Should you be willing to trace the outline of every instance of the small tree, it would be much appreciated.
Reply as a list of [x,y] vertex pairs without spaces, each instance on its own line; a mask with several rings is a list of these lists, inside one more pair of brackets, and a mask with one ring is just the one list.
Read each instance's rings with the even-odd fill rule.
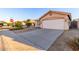
[[16,21],[15,23],[15,27],[18,27],[22,28],[22,22],[20,21]]
[[26,21],[24,21],[28,28],[29,27],[33,24],[32,23],[30,19],[29,19]]

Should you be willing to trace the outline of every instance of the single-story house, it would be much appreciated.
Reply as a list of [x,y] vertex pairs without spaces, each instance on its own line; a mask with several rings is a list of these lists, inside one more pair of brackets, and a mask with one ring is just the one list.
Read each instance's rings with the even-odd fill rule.
[[71,19],[71,13],[58,11],[48,11],[48,12],[39,18],[39,22],[40,22],[39,26],[42,28],[53,29],[65,30],[69,30],[70,23]]

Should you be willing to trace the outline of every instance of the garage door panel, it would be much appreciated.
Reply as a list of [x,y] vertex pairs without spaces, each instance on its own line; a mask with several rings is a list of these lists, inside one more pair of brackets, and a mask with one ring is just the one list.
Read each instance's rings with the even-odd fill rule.
[[43,21],[42,26],[43,24],[43,28],[54,29],[64,29],[64,20],[62,18],[61,20],[59,19],[57,20],[47,20]]

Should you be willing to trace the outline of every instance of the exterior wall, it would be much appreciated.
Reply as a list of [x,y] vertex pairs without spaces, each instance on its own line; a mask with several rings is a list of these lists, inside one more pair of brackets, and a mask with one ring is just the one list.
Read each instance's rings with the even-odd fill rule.
[[65,25],[64,28],[65,26],[64,30],[69,30],[69,22],[68,21],[64,22],[65,24]]
[[68,19],[67,15],[63,15],[55,13],[54,13],[51,15],[49,14],[42,18],[41,21],[52,19],[51,20],[59,19],[63,19],[67,20]]

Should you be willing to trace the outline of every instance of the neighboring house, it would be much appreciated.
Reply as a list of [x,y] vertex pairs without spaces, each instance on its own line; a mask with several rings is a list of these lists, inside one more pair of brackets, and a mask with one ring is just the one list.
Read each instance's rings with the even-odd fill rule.
[[78,21],[74,20],[72,21],[71,22],[70,29],[77,29],[79,27],[77,25]]
[[39,20],[35,20],[35,27],[39,27]]
[[75,29],[79,29],[79,18],[76,18],[75,20],[74,18],[71,24],[71,28]]
[[79,29],[79,18],[73,20],[76,20],[77,25],[77,29]]
[[39,18],[40,24],[40,26],[41,28],[54,29],[66,30],[70,30],[69,29],[71,18],[71,13],[64,12],[56,11],[48,11],[48,12]]

